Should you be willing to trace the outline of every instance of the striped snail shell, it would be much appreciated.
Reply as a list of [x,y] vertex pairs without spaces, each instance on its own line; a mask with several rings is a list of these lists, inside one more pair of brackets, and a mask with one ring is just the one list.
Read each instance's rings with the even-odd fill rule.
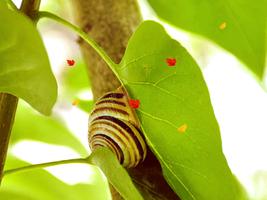
[[95,106],[90,115],[89,122],[89,144],[92,150],[102,146],[107,147],[115,153],[118,159],[123,166],[127,168],[135,167],[136,165],[144,160],[147,152],[145,140],[142,133],[140,129],[140,124],[135,112],[129,105],[129,95],[122,85],[116,90],[112,92],[108,93],[103,96],[96,102]]

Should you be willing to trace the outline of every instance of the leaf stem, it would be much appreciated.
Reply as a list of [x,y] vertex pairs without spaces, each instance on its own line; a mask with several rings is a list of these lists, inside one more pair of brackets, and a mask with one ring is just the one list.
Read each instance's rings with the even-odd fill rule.
[[23,0],[20,8],[21,12],[22,12],[28,16],[31,20],[34,20],[35,14],[38,13],[39,8],[41,3],[41,0]]
[[[30,165],[22,167],[9,170],[7,170],[3,173],[3,177],[4,176],[12,174],[19,172],[23,172],[28,171],[35,169],[49,167],[58,165],[67,164],[83,163],[87,164],[98,165],[94,162],[95,152],[92,152],[90,155],[85,158],[79,158],[63,160],[56,161],[44,163]],[[105,148],[107,147],[103,147],[101,148]]]
[[35,169],[49,167],[58,165],[67,164],[82,163],[91,164],[88,162],[88,158],[75,158],[77,159],[72,159],[56,161],[51,162],[43,163],[32,165],[22,167],[9,170],[5,171],[3,175],[4,176],[12,174],[19,172],[23,172],[28,171]]
[[113,62],[113,61],[107,54],[93,39],[88,36],[88,34],[83,31],[78,27],[69,22],[62,18],[52,13],[44,11],[39,11],[37,14],[37,20],[38,20],[42,18],[49,18],[64,25],[68,27],[75,32],[99,54],[102,58],[108,65],[113,72],[120,81],[122,83],[116,70],[117,64]]

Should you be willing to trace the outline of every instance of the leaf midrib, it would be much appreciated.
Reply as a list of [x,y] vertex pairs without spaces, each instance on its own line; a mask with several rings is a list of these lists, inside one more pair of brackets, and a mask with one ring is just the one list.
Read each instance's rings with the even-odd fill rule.
[[[183,182],[175,173],[175,172],[168,167],[168,165],[161,156],[159,152],[156,149],[151,141],[146,137],[147,140],[150,147],[152,147],[153,152],[156,154],[158,159],[160,159],[161,163],[165,166],[165,168],[169,170],[173,176],[177,179],[187,192],[192,198],[192,199],[196,200],[195,196],[193,194],[189,189]],[[141,127],[144,133],[144,135],[147,135],[145,130],[142,124]],[[173,181],[170,179],[167,180],[171,182]],[[176,186],[172,183],[173,187],[174,187]]]

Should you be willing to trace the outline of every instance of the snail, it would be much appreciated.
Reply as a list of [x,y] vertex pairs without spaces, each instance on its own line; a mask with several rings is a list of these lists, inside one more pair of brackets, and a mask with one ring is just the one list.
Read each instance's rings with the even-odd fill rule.
[[129,104],[130,99],[128,94],[126,90],[122,85],[119,88],[112,92],[106,94],[97,100],[89,118],[89,144],[91,149],[93,150],[99,147],[107,147],[115,154],[119,161],[124,167],[129,168],[135,167],[145,159],[147,151],[147,148],[143,134],[140,128],[140,123],[134,110]]

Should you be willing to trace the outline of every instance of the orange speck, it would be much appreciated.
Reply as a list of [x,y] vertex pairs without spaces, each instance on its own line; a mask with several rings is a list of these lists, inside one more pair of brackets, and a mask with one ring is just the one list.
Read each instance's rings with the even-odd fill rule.
[[177,132],[184,133],[187,129],[188,128],[187,124],[185,124],[181,125],[180,128],[179,126],[177,130],[179,131]]
[[129,102],[130,107],[135,109],[139,108],[140,104],[140,100],[136,99],[130,99]]
[[219,26],[220,31],[221,30],[224,30],[226,28],[227,24],[226,22],[222,22]]
[[75,63],[75,61],[73,60],[67,60],[67,64],[70,66],[73,66]]
[[79,104],[80,100],[79,99],[75,99],[72,103],[73,106],[75,106]]

